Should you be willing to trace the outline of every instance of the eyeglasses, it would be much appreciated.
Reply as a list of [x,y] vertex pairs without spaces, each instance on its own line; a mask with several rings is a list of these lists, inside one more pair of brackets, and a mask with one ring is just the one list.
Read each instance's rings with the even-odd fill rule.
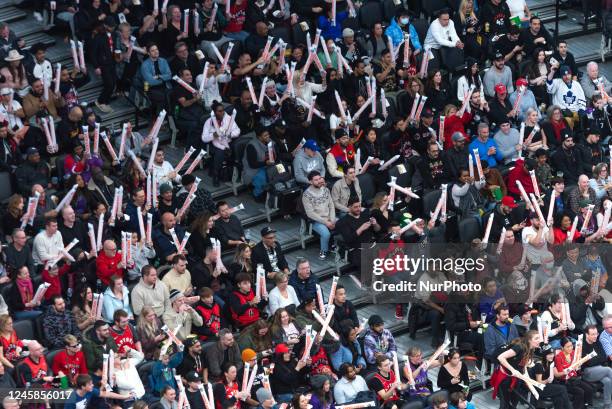
[[76,344],[74,345],[67,345],[67,347],[72,348],[77,348],[81,346],[81,344]]

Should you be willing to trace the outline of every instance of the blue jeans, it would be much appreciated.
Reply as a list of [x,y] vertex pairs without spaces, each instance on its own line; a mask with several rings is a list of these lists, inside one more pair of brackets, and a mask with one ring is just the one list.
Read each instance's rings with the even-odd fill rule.
[[215,302],[219,305],[220,309],[223,309],[225,304],[225,301],[216,293],[212,295]]
[[257,172],[253,178],[252,183],[254,188],[253,193],[255,197],[261,196],[265,191],[265,187],[268,183],[267,179],[266,168],[262,166]]
[[249,33],[245,31],[239,31],[241,32],[228,33],[224,33],[224,36],[233,40],[242,42],[243,43],[249,35]]
[[33,319],[37,317],[42,314],[42,310],[25,310],[23,311],[18,311],[14,312],[15,319],[16,321]]
[[317,222],[313,222],[313,229],[320,237],[320,250],[324,252],[329,252],[329,243],[331,236],[331,234],[327,226],[321,223]]

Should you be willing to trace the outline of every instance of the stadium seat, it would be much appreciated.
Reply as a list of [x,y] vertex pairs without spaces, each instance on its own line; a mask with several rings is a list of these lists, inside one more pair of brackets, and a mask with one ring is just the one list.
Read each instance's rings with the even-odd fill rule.
[[35,334],[33,322],[30,320],[21,320],[13,322],[13,327],[19,339],[24,340],[32,340],[36,339]]
[[0,172],[0,202],[7,202],[8,198],[14,193],[13,191],[9,172]]
[[381,4],[377,2],[370,2],[363,5],[359,10],[359,19],[361,27],[370,30],[374,27],[374,25],[382,20],[382,13]]
[[370,174],[366,173],[365,174],[361,174],[357,176],[359,183],[361,191],[362,201],[362,207],[369,207],[371,204],[373,199],[376,192],[373,178]]
[[428,216],[432,212],[434,211],[442,192],[441,189],[439,189],[426,193],[423,197],[423,208],[424,214]]
[[470,217],[464,219],[459,222],[459,233],[460,239],[462,243],[470,243],[476,238],[481,238],[481,227],[479,223],[475,218]]

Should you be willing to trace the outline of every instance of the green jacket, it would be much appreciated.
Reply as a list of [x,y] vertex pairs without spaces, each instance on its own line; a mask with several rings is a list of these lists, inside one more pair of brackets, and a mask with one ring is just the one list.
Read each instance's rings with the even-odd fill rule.
[[82,348],[86,361],[87,367],[90,373],[94,372],[98,369],[102,367],[103,361],[103,354],[111,350],[117,352],[118,348],[112,336],[110,336],[104,341],[100,341],[97,337],[94,329],[92,327],[83,337]]

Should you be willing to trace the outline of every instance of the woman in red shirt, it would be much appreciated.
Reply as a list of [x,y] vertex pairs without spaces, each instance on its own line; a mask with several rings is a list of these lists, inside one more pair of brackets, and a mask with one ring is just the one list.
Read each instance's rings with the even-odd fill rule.
[[574,409],[581,409],[585,407],[585,403],[592,407],[594,388],[588,383],[582,380],[576,369],[568,370],[574,358],[574,349],[571,338],[565,337],[561,341],[561,350],[556,356],[554,361],[556,370],[554,375],[560,383],[565,383],[568,393],[574,397],[572,402]]
[[13,320],[10,316],[5,314],[6,315],[0,315],[0,363],[7,368],[15,368],[14,364],[20,359],[21,354],[24,344],[17,336],[13,328]]
[[447,104],[444,109],[444,114],[445,118],[444,125],[444,148],[445,150],[453,148],[452,135],[456,132],[460,132],[466,139],[466,147],[470,141],[470,135],[466,134],[465,127],[471,120],[473,115],[465,110],[462,116],[458,116],[459,112],[457,107],[452,104]]

